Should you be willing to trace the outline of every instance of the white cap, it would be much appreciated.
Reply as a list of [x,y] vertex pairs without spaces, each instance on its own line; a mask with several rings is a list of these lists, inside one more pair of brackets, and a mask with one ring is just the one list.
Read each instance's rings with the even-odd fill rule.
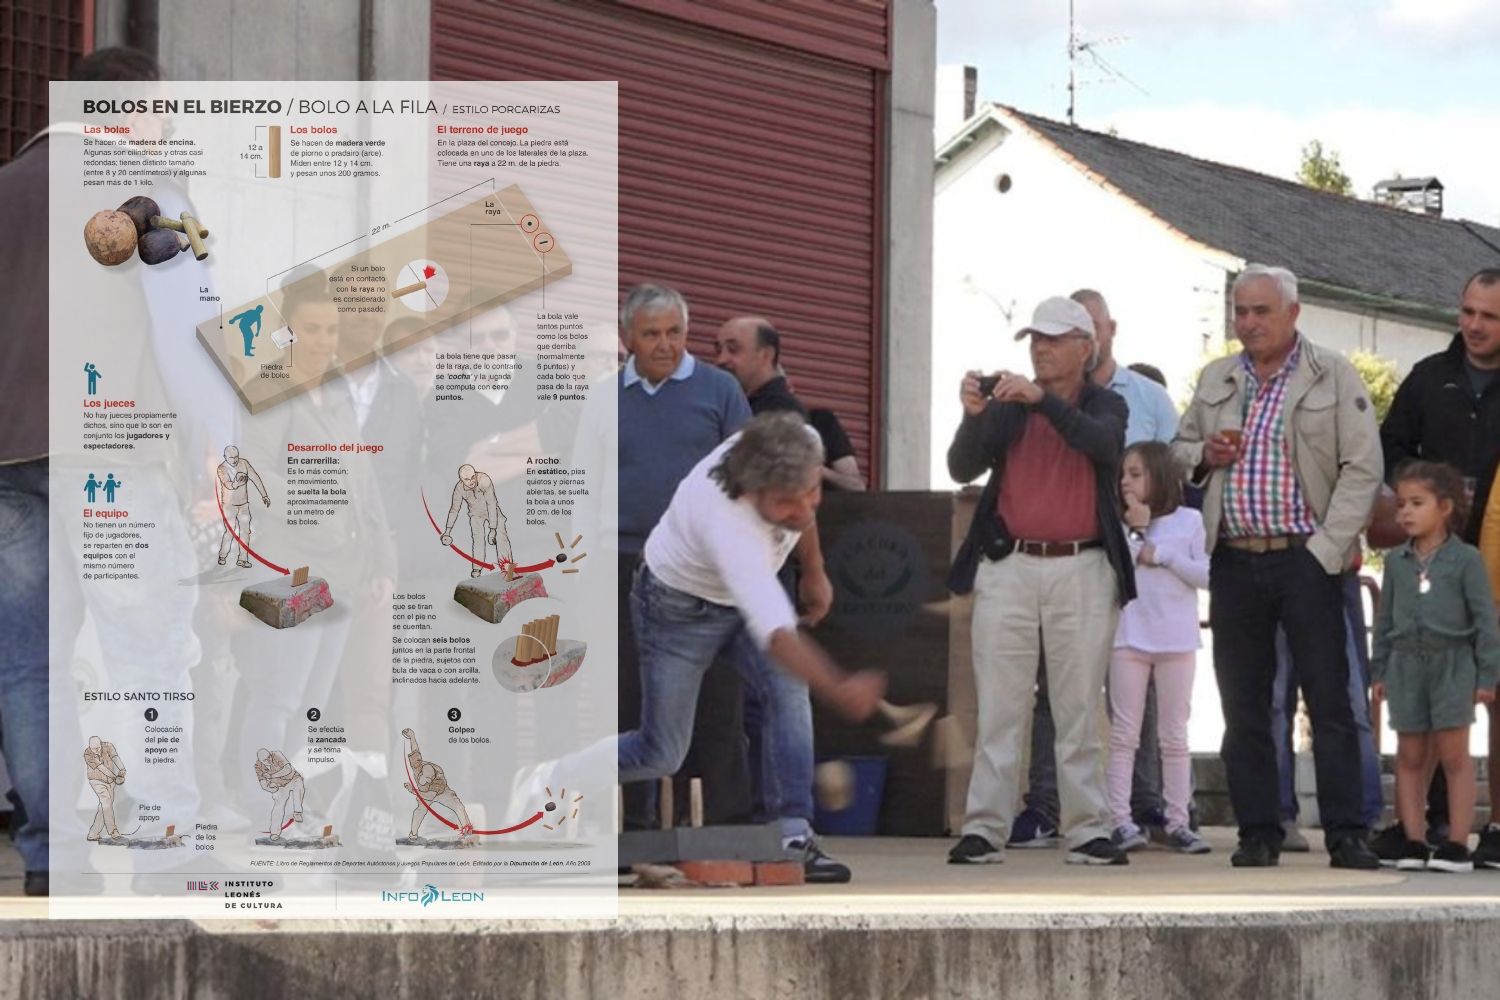
[[1083,305],[1067,297],[1055,296],[1044,300],[1035,309],[1031,323],[1016,334],[1015,338],[1018,342],[1033,333],[1039,333],[1048,336],[1062,336],[1076,330],[1094,338],[1095,332],[1092,317]]

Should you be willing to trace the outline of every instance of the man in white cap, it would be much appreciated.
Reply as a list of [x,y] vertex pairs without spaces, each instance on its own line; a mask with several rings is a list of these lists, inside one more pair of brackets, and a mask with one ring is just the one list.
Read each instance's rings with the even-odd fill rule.
[[1126,853],[1112,842],[1104,779],[1104,680],[1119,609],[1135,595],[1132,561],[1119,514],[1118,481],[1128,415],[1124,399],[1086,377],[1096,349],[1094,325],[1087,308],[1069,298],[1055,297],[1043,301],[1015,339],[1029,339],[1035,379],[1004,370],[987,377],[969,371],[960,385],[964,416],[947,455],[953,479],[964,484],[990,471],[966,539],[955,559],[948,586],[958,594],[973,592],[973,661],[978,699],[978,738],[961,839],[948,854],[950,863],[1000,862],[1019,795],[1020,767],[1030,719],[1038,659],[1044,656],[1055,726],[1062,827],[1070,864],[1127,865]]
[[[445,524],[440,540],[445,547],[452,544],[452,529],[463,506],[467,506],[472,537],[472,558],[488,563],[487,545],[495,548],[497,564],[509,578],[515,578],[512,549],[505,527],[505,521],[491,477],[468,464],[460,466]],[[479,564],[471,567],[471,577],[479,577],[482,571]]]

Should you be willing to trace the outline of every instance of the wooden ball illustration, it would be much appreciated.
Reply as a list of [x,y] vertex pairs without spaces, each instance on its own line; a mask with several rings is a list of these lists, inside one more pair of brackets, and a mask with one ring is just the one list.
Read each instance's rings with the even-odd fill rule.
[[86,224],[84,234],[89,253],[99,263],[109,266],[115,266],[129,259],[136,252],[137,232],[134,221],[125,213],[114,210],[96,212]]

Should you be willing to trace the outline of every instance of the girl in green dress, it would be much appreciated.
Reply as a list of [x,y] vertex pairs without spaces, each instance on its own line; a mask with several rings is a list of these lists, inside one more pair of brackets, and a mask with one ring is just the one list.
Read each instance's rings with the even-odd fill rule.
[[[1476,702],[1492,702],[1500,672],[1500,633],[1488,578],[1480,552],[1457,535],[1467,513],[1464,481],[1458,471],[1447,464],[1418,461],[1405,464],[1396,472],[1397,521],[1409,540],[1387,554],[1371,664],[1374,693],[1387,701],[1391,724],[1398,734],[1396,770],[1397,810],[1408,844],[1394,864],[1399,869],[1427,869],[1456,872],[1474,869],[1466,838],[1472,827],[1476,793],[1475,769],[1468,747]],[[1430,852],[1423,841],[1425,794],[1434,769],[1443,766],[1449,790],[1450,841]]]

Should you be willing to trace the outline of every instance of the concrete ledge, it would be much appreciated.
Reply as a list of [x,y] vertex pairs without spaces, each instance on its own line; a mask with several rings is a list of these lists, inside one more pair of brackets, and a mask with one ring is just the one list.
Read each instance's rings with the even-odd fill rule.
[[1466,1000],[1494,996],[1500,965],[1500,870],[1462,874],[1334,871],[1323,852],[1285,856],[1277,869],[1235,870],[1227,863],[1234,832],[1210,827],[1213,854],[1190,858],[1155,847],[1131,856],[1129,867],[1102,869],[1064,865],[1062,850],[1009,851],[1001,865],[946,865],[947,838],[829,838],[824,844],[855,871],[851,885],[646,891],[621,889],[617,921],[39,921],[36,900],[12,903],[17,919],[0,919],[0,998],[117,1000],[358,997],[434,1000],[469,997],[763,1000],[780,997],[1053,1000]]
[[718,999],[896,997],[1117,998],[1121,1000],[1217,1000],[1356,997],[1367,1000],[1488,996],[1500,980],[1500,907],[1432,907],[1421,910],[1219,914],[1008,914],[631,917],[611,925],[437,922],[320,924],[48,923],[12,923],[0,944],[0,995],[22,998],[88,997],[110,999],[369,996],[411,998],[504,996],[522,998],[712,996]]

